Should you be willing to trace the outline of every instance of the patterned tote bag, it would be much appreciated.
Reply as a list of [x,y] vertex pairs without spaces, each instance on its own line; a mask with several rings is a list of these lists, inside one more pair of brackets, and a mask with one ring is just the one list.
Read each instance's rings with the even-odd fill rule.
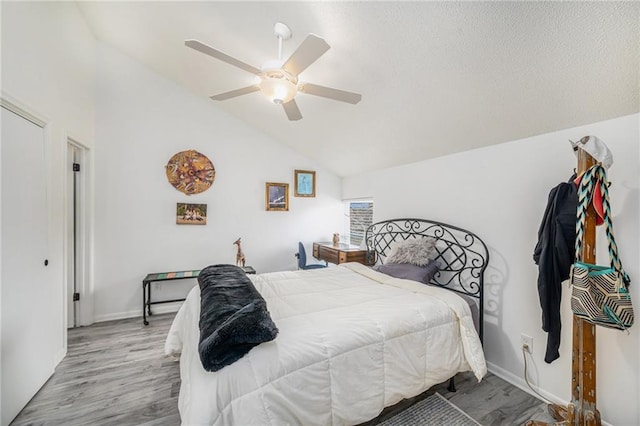
[[[604,168],[598,164],[585,171],[580,184],[577,215],[576,242],[576,261],[572,267],[571,278],[572,289],[571,300],[571,307],[575,315],[595,324],[606,327],[624,330],[632,326],[634,319],[634,314],[628,289],[630,280],[623,268],[618,255],[618,251],[613,232],[608,191],[608,184]],[[586,213],[588,206],[591,201],[597,184],[602,196],[603,217],[608,244],[610,266],[601,266],[582,262],[578,260],[582,247]]]

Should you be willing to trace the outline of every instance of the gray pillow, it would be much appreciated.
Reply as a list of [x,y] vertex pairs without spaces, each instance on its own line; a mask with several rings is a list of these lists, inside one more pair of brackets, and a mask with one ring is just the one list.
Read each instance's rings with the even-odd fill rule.
[[426,266],[419,266],[406,263],[402,264],[392,263],[387,263],[375,266],[373,269],[379,272],[381,272],[396,278],[408,279],[423,283],[428,284],[439,269],[440,265],[439,262],[431,260]]
[[432,237],[425,237],[421,238],[412,238],[402,241],[396,243],[392,246],[388,256],[384,263],[407,264],[411,264],[419,266],[426,266],[429,262],[437,257],[437,252],[435,248],[436,239]]

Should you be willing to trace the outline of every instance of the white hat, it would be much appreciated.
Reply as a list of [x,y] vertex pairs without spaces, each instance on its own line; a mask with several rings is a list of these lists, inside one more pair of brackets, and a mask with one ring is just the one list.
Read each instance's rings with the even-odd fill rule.
[[601,163],[604,168],[607,169],[613,164],[613,157],[611,152],[605,143],[596,136],[586,136],[576,142],[569,140],[577,157],[578,153],[577,150],[578,148],[582,149],[592,156],[596,160]]

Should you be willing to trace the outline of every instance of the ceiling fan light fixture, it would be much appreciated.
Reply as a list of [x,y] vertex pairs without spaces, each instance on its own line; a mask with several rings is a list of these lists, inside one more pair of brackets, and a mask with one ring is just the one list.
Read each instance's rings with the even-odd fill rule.
[[297,93],[297,81],[291,78],[281,71],[276,72],[266,72],[262,77],[260,84],[259,84],[261,92],[272,102],[279,105],[286,103],[293,99]]

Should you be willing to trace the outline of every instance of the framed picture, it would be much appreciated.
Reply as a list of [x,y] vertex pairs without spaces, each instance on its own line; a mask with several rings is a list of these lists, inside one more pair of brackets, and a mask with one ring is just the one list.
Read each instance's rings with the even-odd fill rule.
[[288,183],[278,183],[266,182],[266,211],[288,211],[289,185]]
[[299,170],[295,170],[295,188],[294,195],[297,197],[315,197],[315,171]]
[[197,204],[177,203],[176,218],[176,223],[180,225],[206,225],[207,217],[207,204]]

